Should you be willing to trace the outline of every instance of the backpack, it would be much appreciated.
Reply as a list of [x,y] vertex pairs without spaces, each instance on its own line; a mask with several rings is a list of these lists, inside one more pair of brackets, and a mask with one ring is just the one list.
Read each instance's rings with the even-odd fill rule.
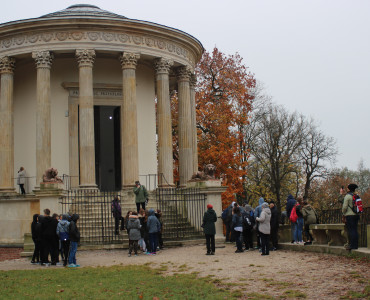
[[291,213],[289,218],[292,223],[296,223],[297,222],[298,216],[296,212],[296,206],[298,205],[295,205],[292,209]]
[[224,210],[223,211],[221,215],[222,220],[224,220],[225,221],[227,217],[228,213],[228,208],[227,208]]
[[66,241],[70,239],[69,236],[69,226],[66,226],[66,224],[70,224],[71,223],[66,223],[64,224],[60,224],[62,227],[64,231],[59,231],[59,237],[61,241]]
[[59,233],[60,239],[61,241],[65,241],[69,240],[69,233],[67,232],[61,232]]
[[362,201],[359,195],[355,194],[353,194],[352,197],[353,197],[352,202],[352,208],[351,206],[352,211],[356,214],[359,214],[363,212],[363,208]]
[[244,213],[243,216],[243,227],[245,227],[247,229],[252,229],[254,225],[254,218],[250,215],[252,214]]

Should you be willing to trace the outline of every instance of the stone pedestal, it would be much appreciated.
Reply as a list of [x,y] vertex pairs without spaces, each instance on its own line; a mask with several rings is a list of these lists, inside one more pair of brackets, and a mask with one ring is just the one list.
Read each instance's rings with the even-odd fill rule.
[[50,182],[44,182],[40,183],[40,189],[38,190],[34,190],[35,195],[40,199],[39,209],[39,213],[43,215],[43,210],[47,208],[50,209],[52,215],[54,213],[61,214],[62,212],[62,207],[60,203],[60,199],[59,198],[64,195],[65,191],[64,190],[64,184],[62,183]]
[[15,195],[11,196],[0,196],[0,209],[1,213],[0,224],[0,244],[7,245],[23,245],[24,239],[24,234],[30,232],[30,227],[34,214],[40,214],[40,199],[32,195]]
[[216,224],[215,222],[216,228],[216,238],[224,238],[223,231],[223,223],[221,218],[222,210],[222,203],[221,194],[226,191],[227,187],[221,186],[221,180],[217,179],[212,180],[202,181],[191,181],[187,183],[187,187],[192,188],[199,188],[202,193],[206,194],[206,205],[211,204],[216,213],[218,218]]

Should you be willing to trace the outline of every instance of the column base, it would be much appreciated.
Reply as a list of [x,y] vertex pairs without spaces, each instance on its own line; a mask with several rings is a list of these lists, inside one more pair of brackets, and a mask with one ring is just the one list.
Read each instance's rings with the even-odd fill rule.
[[86,190],[99,190],[97,185],[95,184],[85,184],[83,185],[79,185],[79,189]]
[[13,196],[18,194],[15,189],[16,188],[0,188],[0,195],[3,196]]

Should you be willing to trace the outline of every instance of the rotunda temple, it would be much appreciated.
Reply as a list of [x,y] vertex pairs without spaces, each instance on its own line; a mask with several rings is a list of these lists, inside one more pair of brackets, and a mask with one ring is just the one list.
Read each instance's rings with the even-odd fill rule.
[[194,69],[203,52],[202,44],[194,37],[180,30],[150,22],[132,19],[106,11],[92,5],[74,5],[65,9],[36,18],[9,22],[0,25],[0,194],[13,194],[16,188],[15,178],[20,165],[26,169],[28,178],[27,191],[38,190],[44,171],[52,166],[71,178],[71,185],[82,189],[91,188],[114,191],[132,187],[141,176],[158,175],[158,184],[164,186],[174,186],[170,93],[176,90],[178,94],[179,182],[183,186],[197,169],[197,154],[195,116],[195,82]]

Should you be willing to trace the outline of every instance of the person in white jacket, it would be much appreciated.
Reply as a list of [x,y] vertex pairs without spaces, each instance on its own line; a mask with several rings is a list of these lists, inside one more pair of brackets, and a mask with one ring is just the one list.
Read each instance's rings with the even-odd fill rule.
[[269,255],[269,239],[271,230],[270,223],[271,215],[271,211],[268,204],[267,203],[263,203],[261,207],[262,209],[261,213],[259,217],[256,217],[256,221],[259,222],[259,229],[261,241],[262,254],[260,255]]

